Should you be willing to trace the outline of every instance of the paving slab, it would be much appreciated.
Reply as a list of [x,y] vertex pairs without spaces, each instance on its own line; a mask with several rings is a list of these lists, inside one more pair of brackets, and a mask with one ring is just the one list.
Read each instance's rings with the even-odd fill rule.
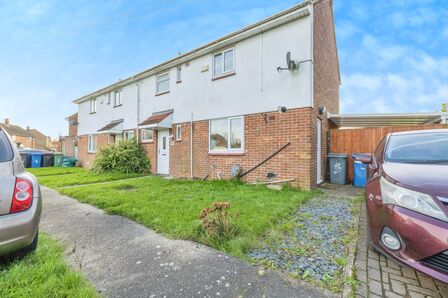
[[80,203],[74,199],[60,195],[53,190],[43,187],[42,191],[44,206],[40,229],[66,244],[67,259],[71,265],[82,272],[104,296],[113,297],[176,297],[180,296],[193,297],[333,297],[333,294],[305,283],[293,282],[272,271],[260,277],[257,267],[208,247],[189,241],[168,239],[135,222],[120,216],[110,215],[99,209],[87,204]]

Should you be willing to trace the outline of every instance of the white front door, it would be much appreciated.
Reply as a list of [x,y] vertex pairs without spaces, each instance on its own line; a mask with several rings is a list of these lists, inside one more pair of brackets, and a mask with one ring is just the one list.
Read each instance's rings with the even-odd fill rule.
[[317,123],[317,151],[316,149],[317,154],[316,159],[317,157],[317,183],[319,184],[323,182],[322,177],[322,125],[320,120],[318,118]]
[[157,148],[158,152],[157,157],[157,173],[160,174],[164,174],[168,175],[169,173],[169,130],[167,129],[161,129],[159,130],[158,131],[158,141]]

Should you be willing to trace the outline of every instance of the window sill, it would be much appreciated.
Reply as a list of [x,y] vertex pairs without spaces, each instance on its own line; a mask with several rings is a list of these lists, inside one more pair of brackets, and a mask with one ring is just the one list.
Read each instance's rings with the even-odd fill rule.
[[220,80],[221,79],[236,75],[236,72],[232,72],[224,74],[223,74],[212,78],[212,81]]
[[244,151],[230,152],[219,152],[209,151],[208,154],[214,156],[242,156],[246,153]]
[[143,144],[147,144],[154,143],[154,140],[144,140],[146,141],[142,140],[141,143]]
[[92,115],[97,113],[96,112],[91,112],[88,114]]
[[98,152],[94,151],[88,151],[88,154],[96,154]]
[[164,91],[166,92],[156,93],[155,96],[159,96],[170,93],[170,91]]
[[113,106],[113,108],[121,107],[123,105],[121,104]]
[[180,80],[176,81],[176,84],[178,84],[182,82],[183,81]]

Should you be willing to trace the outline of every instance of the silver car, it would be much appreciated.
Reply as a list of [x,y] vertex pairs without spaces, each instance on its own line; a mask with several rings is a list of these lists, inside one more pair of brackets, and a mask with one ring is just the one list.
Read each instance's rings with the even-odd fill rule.
[[37,247],[38,237],[38,228],[42,207],[42,202],[40,190],[36,177],[25,171],[20,155],[14,143],[7,133],[0,127],[0,256],[17,257],[25,255],[26,253],[34,251]]

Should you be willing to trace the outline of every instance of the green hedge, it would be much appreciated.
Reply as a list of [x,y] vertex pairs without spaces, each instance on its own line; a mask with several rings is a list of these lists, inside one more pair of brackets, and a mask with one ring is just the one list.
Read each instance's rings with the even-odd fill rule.
[[111,146],[101,148],[94,162],[93,169],[96,173],[109,172],[132,173],[140,173],[149,172],[150,166],[150,161],[146,155],[145,149],[134,140],[121,140],[118,144]]

